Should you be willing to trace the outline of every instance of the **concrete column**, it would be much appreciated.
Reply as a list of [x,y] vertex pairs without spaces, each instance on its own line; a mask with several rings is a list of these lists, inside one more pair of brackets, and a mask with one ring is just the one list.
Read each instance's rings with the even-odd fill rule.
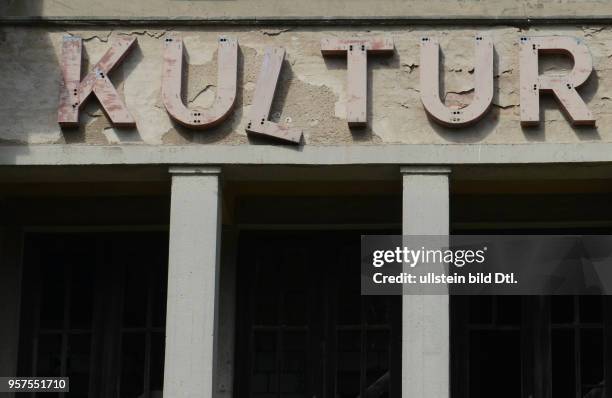
[[164,387],[164,397],[209,398],[213,396],[213,386],[216,355],[215,345],[217,314],[221,224],[220,205],[220,169],[213,167],[173,167],[169,169],[172,175],[168,285]]
[[[449,300],[448,295],[404,295],[402,313],[402,398],[450,398],[450,355]],[[443,167],[429,167],[401,167],[403,179],[403,203],[402,230],[404,235],[449,235],[449,179],[450,169]]]

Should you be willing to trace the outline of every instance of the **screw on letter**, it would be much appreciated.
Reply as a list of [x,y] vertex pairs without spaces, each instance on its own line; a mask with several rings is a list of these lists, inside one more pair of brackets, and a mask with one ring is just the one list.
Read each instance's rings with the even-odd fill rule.
[[[261,69],[256,86],[246,131],[252,134],[271,137],[289,142],[289,143],[300,144],[302,137],[302,131],[292,129],[285,125],[268,121],[270,111],[285,54],[285,50],[282,48],[267,47],[265,51]],[[259,123],[253,122],[259,120]]]
[[[61,127],[76,127],[79,123],[79,109],[92,94],[96,96],[112,124],[118,127],[135,127],[135,121],[127,109],[108,77],[108,73],[112,71],[124,58],[136,42],[136,38],[130,37],[122,37],[115,40],[105,54],[89,73],[81,81],[82,49],[82,41],[80,37],[66,36],[63,41],[62,46],[61,64],[63,81],[60,87],[60,98],[58,110],[58,122]],[[78,97],[79,102],[73,102],[74,97]]]
[[[520,41],[520,85],[521,89],[520,96],[521,125],[526,126],[539,125],[540,118],[539,96],[540,92],[552,93],[558,100],[563,111],[574,125],[595,125],[595,118],[575,89],[588,80],[592,72],[593,66],[590,52],[584,43],[572,37],[551,36],[547,37],[522,37]],[[573,70],[565,76],[559,76],[539,75],[538,68],[539,51],[568,54],[573,58],[574,64]]]
[[[323,39],[321,42],[321,51],[324,56],[329,55],[347,55],[347,72],[348,76],[347,93],[347,118],[349,126],[354,127],[361,127],[367,125],[367,60],[368,54],[383,54],[390,55],[394,53],[394,45],[392,39]],[[359,46],[362,51],[353,51],[353,45]]]
[[218,51],[218,80],[216,97],[212,106],[206,109],[202,108],[197,108],[193,111],[186,107],[182,100],[181,94],[182,88],[182,72],[184,59],[182,38],[178,36],[167,38],[165,43],[162,88],[162,96],[165,108],[172,118],[186,127],[198,129],[205,129],[217,125],[227,118],[234,107],[237,89],[237,79],[238,45],[237,40],[224,37],[219,38]]
[[475,41],[476,53],[474,73],[475,89],[472,103],[461,110],[454,110],[444,105],[440,97],[439,86],[440,82],[439,69],[439,54],[440,50],[437,41],[424,37],[421,42],[421,66],[420,70],[421,90],[421,98],[426,111],[435,121],[450,127],[461,127],[475,122],[482,118],[489,109],[492,103],[494,89],[493,84],[493,45],[490,38],[478,35]]

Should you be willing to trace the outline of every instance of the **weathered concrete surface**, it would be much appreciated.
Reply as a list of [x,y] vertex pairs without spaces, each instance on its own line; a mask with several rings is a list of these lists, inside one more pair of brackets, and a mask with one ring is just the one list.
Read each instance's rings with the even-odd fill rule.
[[[406,294],[402,298],[402,398],[419,397],[444,398],[450,397],[450,354],[449,295]],[[449,235],[450,207],[449,180],[450,168],[438,167],[401,167],[403,190],[402,205],[402,235]]]
[[311,17],[432,16],[436,18],[443,17],[516,17],[595,16],[612,15],[612,4],[605,0],[489,0],[485,1],[475,0],[375,0],[311,0],[307,2],[296,0],[236,0],[230,1],[208,0],[153,0],[141,1],[107,0],[103,2],[92,0],[4,0],[0,6],[0,13],[11,16],[80,17],[95,17],[142,18],[151,17],[174,18],[210,18],[271,17],[275,18],[302,17]]
[[[226,165],[269,165],[334,166],[410,164],[417,165],[472,165],[537,164],[563,164],[575,166],[580,163],[591,163],[612,164],[612,143],[585,142],[581,143],[489,144],[470,144],[358,145],[306,146],[302,148],[267,145],[167,145],[163,146],[141,145],[121,145],[107,146],[85,145],[0,145],[0,166],[78,166],[143,165],[199,165],[203,164]],[[116,174],[115,179],[122,180],[122,176]]]
[[[222,33],[238,38],[240,46],[239,61],[239,86],[235,111],[223,124],[207,131],[191,131],[170,121],[161,101],[161,84],[163,39],[168,29],[70,30],[17,27],[3,27],[0,31],[0,62],[3,66],[0,78],[0,88],[3,98],[0,104],[0,144],[180,144],[214,144],[235,145],[272,142],[247,137],[244,128],[265,46],[283,46],[287,52],[272,112],[272,121],[282,121],[304,131],[305,145],[477,143],[486,144],[548,142],[557,143],[612,142],[612,69],[608,58],[612,55],[612,26],[571,27],[567,26],[546,26],[525,31],[512,27],[483,28],[477,31],[491,36],[495,46],[495,85],[494,106],[483,120],[471,127],[455,129],[440,126],[428,119],[421,103],[419,89],[419,38],[424,35],[435,35],[440,41],[443,62],[441,91],[448,104],[461,107],[470,102],[473,90],[473,38],[477,29],[432,27],[367,29],[275,28],[236,28],[224,30],[205,28],[175,28],[183,36],[189,61],[185,94],[187,104],[207,106],[213,101],[217,74],[217,36]],[[597,118],[597,128],[572,128],[552,98],[542,99],[542,108],[545,121],[537,128],[520,128],[518,44],[521,35],[570,35],[584,39],[592,52],[595,70],[590,80],[579,90]],[[138,45],[110,77],[137,122],[137,129],[129,130],[112,128],[94,98],[85,106],[80,129],[61,131],[56,121],[60,76],[59,59],[62,37],[68,34],[83,36],[87,68],[98,61],[114,38],[127,34],[138,37]],[[369,128],[349,130],[346,120],[346,61],[341,58],[323,58],[320,49],[321,37],[384,36],[394,38],[396,50],[394,57],[371,57],[369,61]],[[567,59],[552,56],[541,61],[542,74],[572,68]]]
[[213,396],[215,373],[217,369],[217,338],[219,283],[219,269],[221,242],[220,237],[221,229],[219,168],[192,167],[171,169],[172,181],[169,252],[168,289],[164,378],[164,396],[176,397],[209,398]]

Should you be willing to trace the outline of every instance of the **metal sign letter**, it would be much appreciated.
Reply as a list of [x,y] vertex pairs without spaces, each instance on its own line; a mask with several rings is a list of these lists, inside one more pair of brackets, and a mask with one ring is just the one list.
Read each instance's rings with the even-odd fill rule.
[[[595,125],[595,118],[575,88],[586,82],[593,70],[592,58],[588,48],[580,39],[572,37],[550,36],[546,37],[521,37],[520,42],[520,102],[521,126],[534,126],[540,123],[540,110],[539,97],[541,91],[554,94],[562,109],[573,125]],[[570,55],[574,62],[574,66],[568,75],[539,75],[538,68],[538,53],[558,53]]]
[[184,105],[181,95],[183,71],[184,49],[182,38],[177,35],[166,37],[165,42],[162,88],[162,95],[164,106],[171,117],[179,123],[187,127],[197,129],[205,129],[217,125],[227,118],[234,106],[237,91],[238,40],[220,36],[218,44],[218,81],[215,101],[210,108],[206,109],[198,107],[190,109]]
[[475,71],[474,95],[471,104],[461,109],[455,109],[447,107],[440,98],[439,53],[439,43],[434,38],[426,37],[421,38],[420,63],[421,100],[427,113],[436,121],[448,127],[461,127],[474,123],[483,117],[489,109],[492,103],[494,89],[493,80],[493,44],[491,39],[477,34],[475,38]]
[[393,54],[394,50],[393,39],[379,39],[366,40],[360,39],[323,39],[321,42],[321,51],[323,55],[342,55],[347,54],[347,72],[348,76],[347,91],[347,120],[350,127],[362,127],[367,125],[367,60],[368,54]]
[[299,144],[302,136],[302,132],[298,130],[294,130],[285,125],[268,121],[270,111],[285,53],[285,49],[278,47],[266,47],[264,55],[261,70],[257,82],[246,129],[247,133],[252,133],[265,136],[270,136],[275,138],[293,143]]
[[67,36],[63,39],[61,60],[62,76],[58,112],[58,122],[61,127],[76,127],[79,123],[79,111],[93,92],[111,123],[118,127],[135,127],[136,123],[108,77],[109,73],[122,61],[136,42],[136,38],[129,36],[117,38],[101,59],[81,81],[82,49],[82,41],[80,37]]

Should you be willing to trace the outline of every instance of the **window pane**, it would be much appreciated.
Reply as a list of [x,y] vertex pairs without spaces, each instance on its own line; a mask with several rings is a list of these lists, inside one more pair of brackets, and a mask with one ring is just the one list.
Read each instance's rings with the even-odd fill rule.
[[603,315],[603,301],[601,296],[582,296],[579,298],[580,310],[580,321],[583,323],[602,323]]
[[581,380],[583,387],[583,393],[591,389],[586,387],[593,387],[598,385],[603,382],[604,373],[603,370],[603,354],[604,350],[603,337],[603,330],[581,330]]
[[469,296],[469,317],[470,323],[475,324],[488,324],[492,323],[492,314],[493,302],[492,296]]
[[[325,260],[329,265],[330,269],[334,269],[333,279],[331,285],[336,287],[337,295],[337,314],[338,324],[343,325],[361,325],[361,310],[362,296],[359,288],[360,284],[360,274],[358,269],[355,273],[355,264],[359,268],[360,259],[358,246],[356,251],[347,250],[347,246],[341,246],[341,242],[334,244],[334,249],[324,254]],[[357,259],[352,261],[355,254],[357,254]]]
[[90,329],[92,320],[93,298],[94,291],[93,284],[93,277],[94,271],[93,266],[93,262],[84,257],[81,262],[75,263],[71,269],[71,289],[70,324],[73,329]]
[[145,356],[145,337],[144,333],[124,333],[122,337],[121,374],[121,398],[135,398],[143,393]]
[[552,341],[551,345],[552,351],[552,368],[553,378],[552,382],[553,396],[556,398],[571,398],[575,397],[575,386],[574,335],[573,331],[569,330],[552,330]]
[[340,331],[338,334],[337,371],[337,379],[336,388],[338,397],[349,397],[353,398],[359,395],[360,391],[361,338],[361,333],[358,331]]
[[280,283],[281,275],[280,276],[281,271],[279,261],[279,259],[269,253],[265,253],[257,265],[257,271],[255,283],[255,291],[277,290],[281,287]]
[[68,352],[67,365],[68,373],[66,376],[70,378],[70,396],[75,398],[80,397],[87,398],[89,390],[90,358],[91,337],[88,333],[69,336],[68,345]]
[[338,290],[338,309],[337,307],[338,321],[339,325],[361,325],[361,296],[359,290],[352,290],[342,286]]
[[[257,239],[251,245],[247,245],[249,256],[239,256],[239,265],[244,271],[238,275],[252,275],[245,283],[249,292],[239,304],[241,329],[248,331],[244,343],[250,350],[248,361],[241,361],[247,369],[242,370],[244,386],[240,386],[241,395],[260,398],[275,397],[289,398],[308,397],[357,398],[369,379],[379,388],[378,394],[370,393],[369,398],[388,396],[389,385],[386,374],[389,367],[389,346],[392,327],[391,323],[400,320],[399,316],[391,311],[401,308],[393,304],[400,303],[401,297],[365,297],[360,295],[359,252],[360,236],[354,235],[353,244],[347,252],[345,242],[313,234],[305,234],[305,239],[292,239],[284,233],[279,238]],[[401,361],[401,350],[394,350],[393,370]],[[366,348],[366,333],[370,333],[370,347]]]
[[277,325],[278,313],[278,293],[275,291],[268,291],[266,292],[262,291],[261,293],[257,293],[253,301],[254,320],[252,321],[256,325]]
[[469,393],[470,398],[485,398],[494,395],[498,398],[516,398],[521,396],[521,356],[520,333],[516,331],[473,331],[470,336]]
[[281,270],[283,273],[283,287],[290,289],[302,289],[309,285],[309,269],[304,262],[304,259],[307,254],[303,253],[302,250],[292,250],[288,249],[283,254],[284,261]]
[[126,265],[126,271],[124,293],[124,302],[123,323],[124,327],[144,327],[146,323],[147,301],[149,279],[148,278],[148,271],[140,262],[132,262]]
[[279,281],[279,274],[280,270],[278,264],[268,263],[264,261],[257,266],[257,271],[255,284],[252,288],[254,293],[252,296],[253,301],[252,306],[254,313],[254,324],[259,325],[275,325],[278,323],[279,301],[279,289],[283,286]]
[[62,336],[59,334],[49,334],[47,335],[40,335],[38,343],[38,358],[36,376],[43,377],[61,377],[61,354]]
[[367,333],[367,350],[366,359],[367,363],[366,378],[366,392],[365,396],[388,397],[389,393],[389,384],[390,380],[389,365],[389,347],[390,341],[389,336],[389,332],[385,331],[371,331]]
[[391,320],[390,318],[391,308],[391,302],[395,297],[383,296],[370,296],[366,298],[366,318],[368,325],[383,325],[390,324]]
[[574,322],[574,296],[551,296],[551,319],[552,323],[557,324],[566,324]]
[[165,337],[163,333],[156,333],[152,335],[151,346],[151,357],[150,380],[150,387],[152,396],[156,392],[162,393],[163,387],[164,358],[165,346]]
[[160,266],[155,275],[153,292],[152,313],[152,321],[154,327],[165,327],[166,317],[167,295],[167,266]]
[[513,325],[517,326],[521,324],[522,306],[522,298],[519,296],[496,296],[498,308],[497,309],[497,323],[501,325]]
[[309,307],[309,299],[308,292],[304,290],[292,290],[284,293],[283,308],[283,317],[286,324],[295,326],[302,325],[302,326],[308,324],[310,312]]
[[264,397],[266,393],[277,392],[277,378],[275,377],[277,369],[276,349],[277,349],[276,332],[256,332],[254,335],[254,360],[251,390],[259,397]]
[[308,358],[309,347],[308,346],[308,334],[305,332],[285,332],[283,336],[282,367],[280,383],[280,390],[283,397],[302,397],[306,396],[307,390],[307,380]]
[[61,262],[61,258],[57,259],[50,258],[48,263],[41,265],[42,269],[42,285],[41,300],[40,329],[57,329],[62,328],[64,317],[64,304],[66,284],[65,268],[65,264]]
[[[149,373],[152,397],[161,395],[163,381],[166,278],[167,234],[122,234],[81,234],[46,234],[26,237],[25,264],[28,278],[24,278],[25,283],[32,281],[32,285],[24,286],[23,294],[31,295],[22,300],[23,337],[21,343],[24,349],[20,349],[19,370],[22,376],[70,377],[71,391],[66,397],[88,397],[93,380],[98,387],[103,383],[108,387],[94,393],[111,393],[127,397],[139,397],[144,393],[146,346],[146,333],[132,334],[120,331],[123,315],[128,326],[145,326],[148,286],[153,286],[153,324],[160,329],[147,331],[151,334]],[[117,302],[121,295],[97,302],[93,295],[113,292],[120,284],[122,276],[126,278],[124,302]],[[111,272],[102,278],[96,279],[96,263],[106,261],[104,272]],[[153,244],[148,240],[151,235],[158,244]],[[92,352],[93,339],[98,350]],[[117,369],[108,375],[109,367]],[[51,397],[59,394],[42,394]],[[109,282],[118,284],[111,288]],[[33,257],[29,251],[39,254]],[[156,276],[149,280],[149,274]]]

